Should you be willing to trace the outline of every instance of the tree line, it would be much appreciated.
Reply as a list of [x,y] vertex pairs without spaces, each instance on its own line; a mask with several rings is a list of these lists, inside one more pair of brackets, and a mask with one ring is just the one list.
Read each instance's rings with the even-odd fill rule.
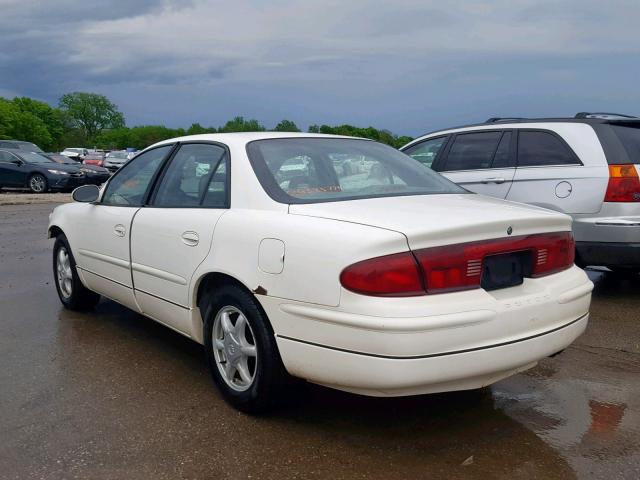
[[[81,146],[114,150],[130,147],[141,149],[159,141],[174,137],[194,134],[263,131],[269,130],[257,120],[237,116],[219,127],[205,127],[196,122],[187,128],[171,128],[161,125],[150,125],[129,127],[125,126],[125,118],[116,105],[103,95],[83,92],[75,92],[62,95],[56,108],[47,103],[27,97],[18,97],[11,99],[0,97],[0,139],[13,139],[33,142],[46,151],[61,150],[66,147]],[[372,139],[398,148],[410,141],[412,137],[395,135],[389,131],[368,127],[364,128],[345,124],[336,126],[322,125],[311,125],[307,132],[353,136]],[[271,131],[294,132],[301,131],[293,121],[285,119],[279,122]]]

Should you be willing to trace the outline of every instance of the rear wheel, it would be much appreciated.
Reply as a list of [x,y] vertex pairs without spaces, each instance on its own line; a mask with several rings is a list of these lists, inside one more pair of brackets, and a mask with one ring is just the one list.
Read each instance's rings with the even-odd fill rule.
[[56,287],[60,300],[65,307],[72,310],[88,310],[94,308],[100,299],[100,295],[87,289],[80,280],[77,273],[76,264],[67,240],[65,236],[62,234],[56,238],[53,251],[53,267],[54,279]]
[[30,176],[28,184],[30,190],[34,193],[45,193],[48,189],[48,183],[46,177],[41,174],[37,173]]
[[226,285],[204,295],[200,303],[200,308],[203,315],[205,348],[208,363],[213,379],[226,401],[239,410],[249,413],[258,413],[269,409],[277,404],[282,388],[287,382],[288,376],[281,361],[274,336],[266,316],[253,296],[238,286]]

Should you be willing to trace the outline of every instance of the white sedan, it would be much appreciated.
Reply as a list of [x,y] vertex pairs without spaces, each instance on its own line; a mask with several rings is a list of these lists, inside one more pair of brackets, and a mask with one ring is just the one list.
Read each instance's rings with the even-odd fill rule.
[[215,383],[231,404],[244,411],[260,411],[274,404],[290,376],[342,390],[373,396],[399,396],[482,387],[535,365],[538,360],[563,350],[586,329],[592,284],[583,271],[575,266],[570,218],[560,213],[471,194],[392,148],[369,140],[334,136],[282,133],[240,133],[190,136],[164,141],[148,148],[120,169],[101,190],[93,186],[80,187],[73,193],[76,202],[57,207],[50,217],[49,236],[56,239],[53,251],[55,282],[61,302],[69,309],[93,308],[102,294],[203,344]]

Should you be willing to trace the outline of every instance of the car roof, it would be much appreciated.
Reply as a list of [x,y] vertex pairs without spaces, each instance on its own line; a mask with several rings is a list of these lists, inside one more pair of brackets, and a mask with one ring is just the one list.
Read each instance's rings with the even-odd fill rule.
[[335,138],[354,139],[372,141],[364,138],[325,134],[294,132],[235,132],[233,133],[218,133],[191,135],[167,139],[150,146],[149,148],[166,144],[178,142],[199,141],[210,141],[236,145],[248,143],[255,140],[273,139],[282,138]]
[[413,143],[417,140],[427,136],[463,129],[477,127],[512,128],[517,128],[523,124],[554,123],[564,123],[587,124],[591,125],[598,124],[627,124],[632,123],[640,126],[640,118],[628,117],[630,118],[612,118],[570,117],[528,118],[520,117],[516,118],[512,117],[503,118],[497,117],[493,117],[484,122],[460,125],[431,131],[417,136],[413,141],[408,143]]

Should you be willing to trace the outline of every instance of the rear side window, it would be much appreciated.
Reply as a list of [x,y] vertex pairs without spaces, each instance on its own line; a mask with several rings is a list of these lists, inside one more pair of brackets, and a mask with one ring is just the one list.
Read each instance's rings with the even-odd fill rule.
[[532,131],[520,130],[518,140],[518,167],[537,166],[566,165],[581,164],[578,158],[568,146],[558,137],[550,132],[540,131]]
[[492,161],[502,137],[502,132],[498,131],[492,131],[488,132],[477,132],[457,135],[446,159],[444,166],[441,170],[446,171],[486,169],[491,167]]
[[226,202],[225,171],[220,171],[219,164],[227,152],[223,147],[211,144],[186,144],[181,146],[171,161],[163,176],[151,205],[158,207],[197,207],[203,205],[203,199],[208,196],[206,206],[212,207],[216,206],[223,207]]
[[631,163],[640,164],[640,128],[637,128],[612,124],[611,128],[622,144],[628,156]]
[[446,142],[447,136],[433,138],[411,146],[405,150],[402,151],[424,165],[430,168]]

